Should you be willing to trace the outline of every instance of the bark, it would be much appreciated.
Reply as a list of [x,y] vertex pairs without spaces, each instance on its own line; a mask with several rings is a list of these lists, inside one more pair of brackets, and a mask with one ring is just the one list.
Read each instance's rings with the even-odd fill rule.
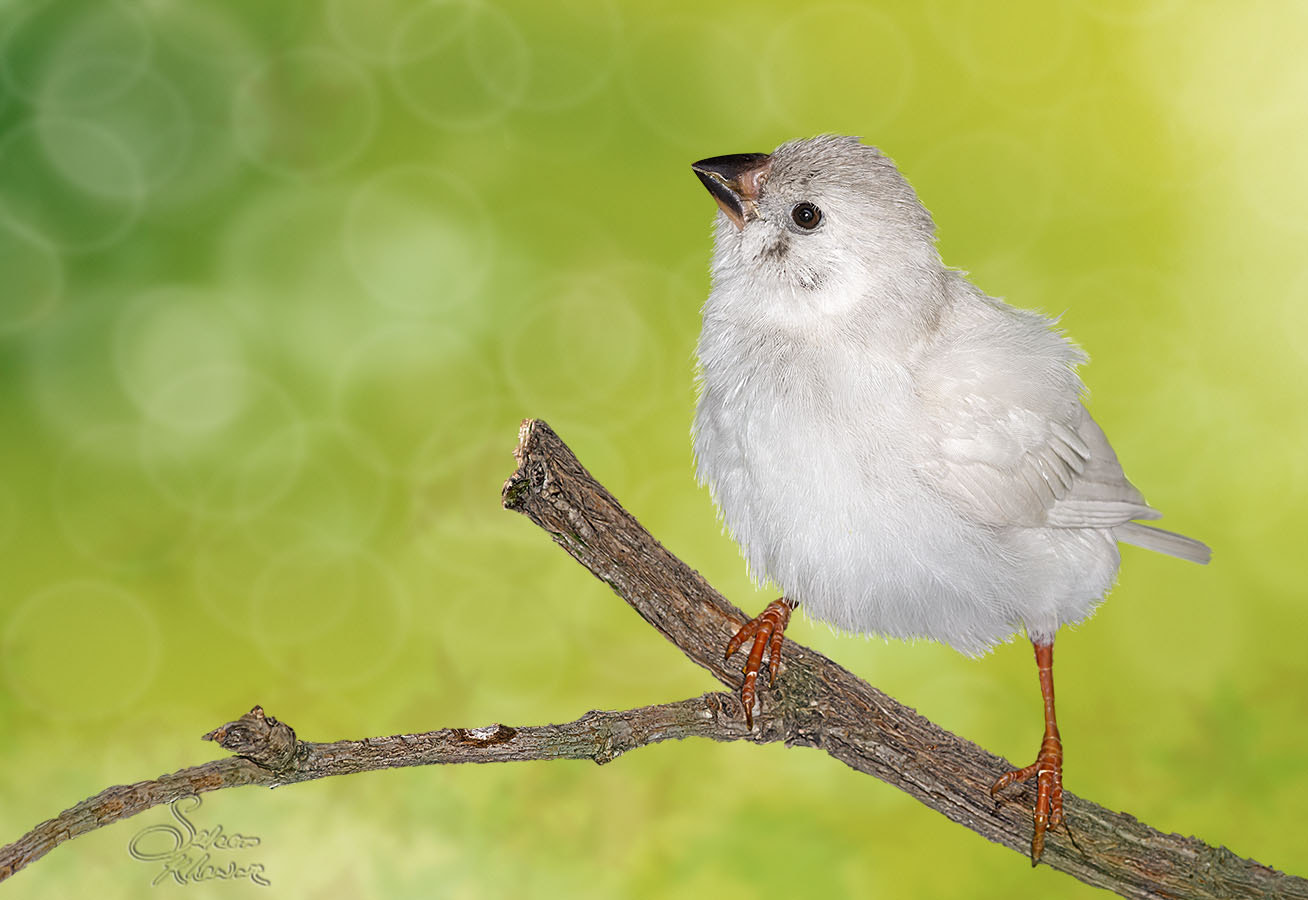
[[[517,470],[504,485],[503,505],[529,516],[565,550],[628,602],[644,619],[729,689],[724,692],[623,712],[591,712],[569,724],[513,728],[500,725],[326,743],[300,741],[291,728],[258,708],[204,736],[236,755],[138,784],[112,787],[45,822],[0,851],[0,881],[75,836],[185,795],[249,784],[273,786],[389,767],[450,763],[589,758],[604,764],[630,749],[671,738],[700,737],[818,747],[853,768],[892,784],[958,823],[1025,856],[1031,843],[1034,786],[1022,786],[996,804],[988,788],[1010,763],[935,725],[818,653],[787,640],[777,684],[760,692],[760,708],[748,730],[739,700],[740,671],[722,659],[722,648],[747,617],[647,533],[587,471],[546,423],[529,419],[521,428]],[[1308,882],[1191,837],[1162,833],[1132,818],[1067,793],[1063,800],[1069,828],[1048,834],[1042,863],[1128,897],[1209,898],[1308,898]]]

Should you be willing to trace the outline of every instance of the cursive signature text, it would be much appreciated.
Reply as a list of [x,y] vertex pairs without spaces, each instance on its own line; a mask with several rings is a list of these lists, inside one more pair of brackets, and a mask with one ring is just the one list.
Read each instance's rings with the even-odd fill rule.
[[222,859],[223,855],[247,850],[261,845],[260,837],[226,832],[221,824],[200,830],[188,817],[201,806],[201,798],[195,794],[173,800],[169,808],[178,825],[166,824],[149,826],[136,833],[128,843],[128,853],[139,861],[161,864],[162,868],[151,883],[156,886],[169,879],[184,885],[208,881],[248,879],[256,885],[269,886],[262,863],[239,864],[235,861]]

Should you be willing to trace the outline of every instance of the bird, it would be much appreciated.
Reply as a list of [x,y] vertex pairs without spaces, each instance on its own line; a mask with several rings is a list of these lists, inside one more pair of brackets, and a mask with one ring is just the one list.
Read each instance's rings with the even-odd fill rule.
[[783,634],[796,607],[844,632],[938,641],[974,657],[1023,632],[1034,648],[1046,726],[1034,764],[1003,774],[990,788],[996,799],[1010,785],[1037,779],[1030,862],[1040,862],[1047,831],[1064,825],[1062,790],[1063,753],[1055,712],[1051,654],[1058,630],[1090,617],[1117,579],[1121,542],[1198,563],[1208,563],[1212,551],[1200,541],[1143,523],[1161,517],[1126,476],[1104,432],[1088,412],[1079,368],[1088,358],[1051,317],[989,296],[940,259],[933,218],[890,157],[856,137],[825,135],[783,143],[772,152],[718,155],[692,163],[692,170],[717,203],[708,295],[696,350],[697,397],[691,431],[696,469],[756,583],[777,585],[782,594],[728,641],[726,659],[750,642],[740,696],[750,728],[765,654],[771,680],[779,675]]

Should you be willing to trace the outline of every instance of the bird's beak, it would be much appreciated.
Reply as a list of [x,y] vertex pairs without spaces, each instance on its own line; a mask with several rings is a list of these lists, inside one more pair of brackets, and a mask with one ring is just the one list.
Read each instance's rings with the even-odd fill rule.
[[760,190],[771,167],[771,155],[754,153],[721,156],[705,159],[692,164],[692,169],[712,195],[720,208],[738,229],[743,229],[748,222],[758,217],[757,202]]

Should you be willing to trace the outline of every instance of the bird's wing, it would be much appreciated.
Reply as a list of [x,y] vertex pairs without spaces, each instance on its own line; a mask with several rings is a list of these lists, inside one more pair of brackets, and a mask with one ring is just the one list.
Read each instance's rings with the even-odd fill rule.
[[[1078,401],[1072,420],[1049,419],[1038,423],[1032,410],[1018,410],[968,434],[948,433],[939,444],[940,453],[928,468],[938,490],[958,503],[971,518],[991,525],[1110,528],[1137,519],[1157,519],[1161,514],[1148,506],[1140,492],[1128,481],[1102,430]],[[1011,427],[1019,419],[1027,420],[1021,427]]]
[[1154,519],[1159,517],[1125,476],[1108,440],[1080,401],[1083,388],[1074,368],[1085,359],[1080,350],[1054,329],[1050,319],[986,298],[986,302],[970,304],[943,334],[923,367],[924,436],[930,441],[924,475],[940,493],[956,502],[969,518],[996,526],[1112,527],[1136,519]]

